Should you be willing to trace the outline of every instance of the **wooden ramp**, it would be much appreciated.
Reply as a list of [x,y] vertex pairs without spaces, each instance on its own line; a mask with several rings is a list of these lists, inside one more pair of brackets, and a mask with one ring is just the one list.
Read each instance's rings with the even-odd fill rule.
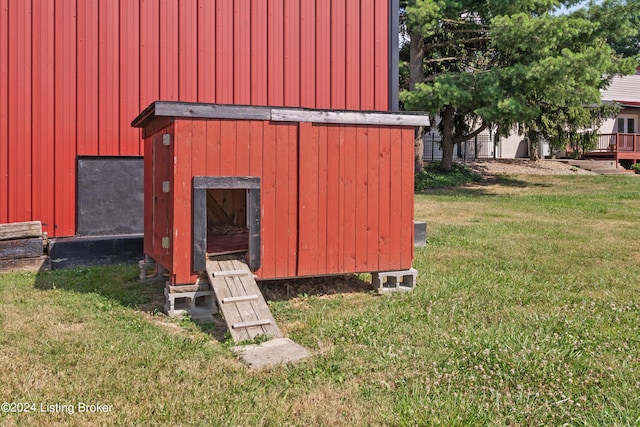
[[221,260],[207,259],[206,268],[208,277],[215,294],[219,309],[227,324],[232,337],[236,341],[252,340],[259,335],[264,335],[275,338],[281,338],[282,335],[269,309],[267,304],[256,283],[248,265],[238,260]]

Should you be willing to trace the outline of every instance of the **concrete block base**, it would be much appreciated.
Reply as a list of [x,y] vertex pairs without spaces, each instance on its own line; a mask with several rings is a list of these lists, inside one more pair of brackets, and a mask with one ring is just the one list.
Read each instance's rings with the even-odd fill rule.
[[372,273],[372,283],[374,287],[379,293],[402,292],[414,291],[417,279],[417,270],[413,268],[408,270],[380,272]]
[[190,315],[194,320],[213,321],[213,315],[218,312],[213,290],[200,290],[189,292],[171,293],[167,287],[164,291],[166,302],[164,308],[166,314],[172,317],[179,316],[186,314]]
[[165,274],[169,271],[163,267],[150,257],[145,255],[144,259],[138,262],[139,270],[139,280],[144,282],[149,281],[153,281],[163,279]]
[[301,360],[310,356],[311,354],[308,350],[287,338],[279,338],[257,345],[237,346],[232,349],[248,367],[252,369],[258,369],[283,364],[292,363]]
[[414,247],[425,247],[427,243],[426,235],[427,227],[426,222],[420,221],[414,221]]

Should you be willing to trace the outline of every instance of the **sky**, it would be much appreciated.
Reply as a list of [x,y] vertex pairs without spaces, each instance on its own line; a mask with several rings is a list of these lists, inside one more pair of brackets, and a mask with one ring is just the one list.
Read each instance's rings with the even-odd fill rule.
[[[568,13],[572,11],[576,10],[582,7],[586,7],[589,3],[589,1],[587,0],[583,0],[583,1],[574,6],[570,8],[561,7],[558,12],[560,14]],[[597,0],[596,3],[601,3],[601,0]]]

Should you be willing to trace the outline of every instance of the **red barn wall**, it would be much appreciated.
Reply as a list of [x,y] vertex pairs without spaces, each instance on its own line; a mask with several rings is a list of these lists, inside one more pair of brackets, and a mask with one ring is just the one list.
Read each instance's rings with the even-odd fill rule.
[[0,0],[0,223],[40,219],[50,236],[70,236],[76,233],[76,164],[78,156],[138,156],[144,154],[139,129],[131,129],[130,122],[145,107],[155,100],[362,110],[389,110],[389,65],[389,14],[394,0],[106,0],[42,0],[36,1]]

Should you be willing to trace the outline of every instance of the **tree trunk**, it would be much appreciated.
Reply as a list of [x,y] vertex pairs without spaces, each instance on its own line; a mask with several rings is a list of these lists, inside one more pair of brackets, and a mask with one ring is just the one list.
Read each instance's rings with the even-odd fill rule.
[[424,167],[424,130],[425,130],[424,126],[421,126],[416,129],[415,135],[416,135],[414,142],[414,173],[418,173],[422,171]]
[[452,105],[448,105],[445,109],[441,117],[442,137],[442,153],[441,168],[445,171],[452,171],[453,156],[455,143],[454,142],[454,120],[455,110]]
[[535,161],[539,160],[538,145],[538,134],[534,132],[527,131],[525,137],[527,141],[528,145],[529,157],[531,161]]
[[409,90],[413,91],[416,84],[424,81],[424,70],[423,66],[424,54],[424,39],[420,33],[413,31],[410,34],[410,50],[409,73]]
[[[409,89],[414,90],[416,84],[422,82],[424,79],[423,61],[424,57],[424,39],[420,33],[413,31],[410,34],[410,50],[409,73]],[[416,135],[414,143],[414,172],[417,173],[423,170],[424,166],[423,158],[424,148],[423,138],[425,133],[425,127],[419,127],[416,132]]]

